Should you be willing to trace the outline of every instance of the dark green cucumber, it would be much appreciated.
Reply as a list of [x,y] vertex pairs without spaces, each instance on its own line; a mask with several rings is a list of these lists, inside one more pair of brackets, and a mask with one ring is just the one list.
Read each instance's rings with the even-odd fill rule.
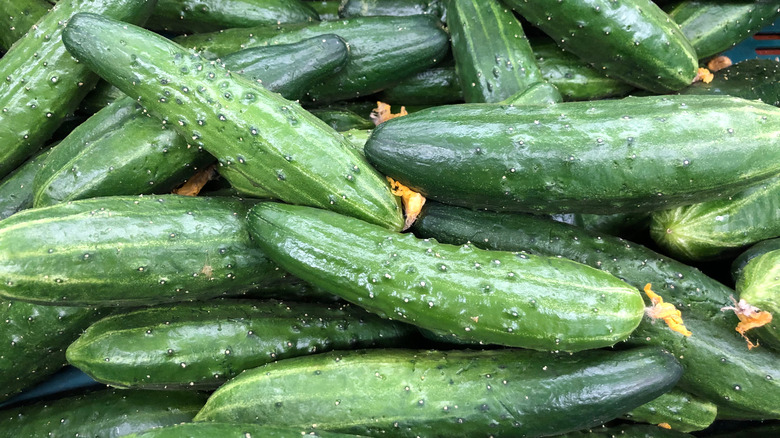
[[214,392],[194,421],[244,421],[388,437],[519,436],[546,436],[598,425],[669,390],[680,375],[681,370],[675,358],[656,347],[622,351],[588,351],[571,355],[510,349],[479,351],[364,350],[328,353],[276,362],[243,373]]
[[7,51],[15,42],[23,37],[27,31],[51,9],[52,5],[45,0],[9,0],[0,3],[0,29],[4,29],[0,34],[0,51]]
[[740,276],[746,264],[754,258],[767,252],[780,249],[780,238],[773,239],[769,239],[756,243],[743,252],[733,260],[731,267],[731,276],[735,283]]
[[581,0],[550,2],[538,2],[523,0],[504,0],[507,4],[554,39],[559,45],[608,75],[622,80],[632,85],[657,93],[665,93],[678,90],[691,84],[697,73],[698,59],[692,46],[680,29],[667,14],[650,0],[626,0],[618,2],[611,0]]
[[753,100],[758,99],[769,105],[780,106],[780,61],[769,59],[750,59],[737,63],[714,74],[714,79],[709,84],[702,81],[695,83],[679,92],[682,94],[704,94],[727,95]]
[[387,231],[378,226],[323,210],[272,203],[263,203],[252,209],[248,217],[251,233],[256,243],[290,273],[381,316],[396,319],[449,336],[471,341],[544,350],[574,351],[613,345],[626,337],[636,326],[644,311],[644,305],[638,291],[609,274],[568,260],[447,245]]
[[603,233],[632,240],[646,237],[648,233],[650,220],[650,213],[644,212],[642,213],[621,213],[602,215],[572,213],[574,214],[564,214],[552,215],[552,218],[557,221],[575,225],[590,231]]
[[590,102],[570,102],[549,106],[505,106],[489,104],[473,104],[440,106],[388,121],[375,129],[365,148],[366,157],[379,171],[431,199],[472,208],[545,213],[581,212],[605,214],[646,211],[726,196],[780,173],[780,109],[762,103],[721,96],[673,96],[631,97]]
[[706,429],[716,420],[717,406],[712,402],[699,398],[679,389],[675,388],[653,400],[628,412],[622,417],[630,420],[644,423],[657,424],[665,423],[673,430],[684,432],[691,432]]
[[341,3],[341,0],[312,0],[307,2],[307,5],[315,11],[321,21],[331,21],[339,19],[339,7]]
[[343,0],[339,10],[339,15],[345,18],[365,16],[401,16],[424,15],[431,15],[446,22],[446,13],[447,7],[446,0]]
[[465,102],[494,103],[503,101],[526,90],[531,86],[543,81],[542,75],[521,24],[510,9],[496,1],[470,0],[453,0],[448,3],[447,26],[451,36],[453,54]]
[[85,65],[72,58],[62,43],[62,33],[68,20],[77,12],[90,12],[109,15],[120,20],[143,22],[155,4],[153,0],[62,0],[41,20],[0,59],[0,105],[0,178],[4,177],[44,145],[63,121],[67,114],[75,110],[81,100],[97,81],[97,76]]
[[350,48],[349,60],[341,71],[313,87],[308,94],[307,100],[324,103],[331,101],[355,98],[371,94],[393,85],[403,79],[433,66],[445,56],[449,49],[448,36],[438,21],[428,16],[419,15],[404,17],[358,17],[331,22],[324,22],[305,25],[297,24],[256,27],[244,29],[231,29],[216,33],[209,33],[174,39],[185,47],[197,49],[209,58],[222,56],[246,48],[269,45],[296,43],[301,40],[328,34],[336,34],[346,41]]
[[30,159],[10,174],[0,181],[0,220],[4,219],[15,213],[33,206],[33,182],[36,175],[41,169],[44,161],[51,149],[47,149]]
[[148,21],[146,27],[153,30],[177,33],[198,33],[216,31],[221,29],[249,27],[268,24],[310,22],[319,20],[317,13],[304,2],[299,0],[157,0],[157,6]]
[[653,212],[651,216],[650,233],[654,240],[668,253],[679,259],[696,261],[722,259],[733,256],[750,245],[759,241],[780,236],[780,175],[747,188],[727,198],[705,202]]
[[5,437],[37,437],[46,436],[69,437],[117,437],[158,427],[171,425],[191,421],[206,400],[206,395],[195,391],[172,391],[163,393],[137,390],[120,390],[111,389],[94,391],[74,396],[70,396],[51,401],[43,401],[30,405],[0,411],[0,430]]
[[731,48],[773,22],[774,18],[780,13],[780,4],[775,0],[759,0],[728,2],[705,0],[681,0],[663,8],[678,25],[693,47],[699,59],[707,58]]
[[177,389],[195,388],[213,390],[242,371],[274,361],[325,351],[375,347],[401,346],[406,337],[416,331],[410,326],[381,319],[360,309],[346,305],[331,307],[321,304],[272,301],[222,300],[218,302],[176,304],[143,309],[102,319],[89,327],[67,350],[67,361],[99,382],[122,388],[149,389]]
[[256,284],[274,280],[284,274],[250,240],[244,220],[248,205],[238,200],[167,195],[152,197],[117,197],[95,198],[22,211],[0,222],[0,293],[4,298],[59,305],[150,305],[155,303],[204,299],[248,289]]
[[744,300],[751,305],[770,313],[773,317],[772,322],[753,331],[768,344],[780,348],[780,249],[764,253],[750,260],[744,267],[736,284],[736,289],[740,300]]
[[230,168],[260,188],[262,193],[287,202],[331,209],[397,230],[404,224],[399,201],[391,192],[387,181],[356,153],[342,136],[297,104],[269,91],[252,80],[231,73],[215,62],[210,62],[164,38],[146,30],[91,14],[81,14],[71,20],[63,38],[68,49],[102,76],[132,97],[136,97],[154,115],[171,124],[181,134],[193,140],[191,144],[204,148],[218,159],[221,166]]
[[326,438],[357,438],[357,435],[345,434],[334,432],[318,431],[314,432],[304,431],[299,428],[290,428],[282,426],[277,427],[246,423],[239,424],[233,423],[199,422],[195,423],[185,423],[150,429],[146,431],[122,436],[125,438],[250,438],[254,437],[273,438],[299,438],[303,437]]
[[376,125],[371,121],[349,110],[343,109],[311,109],[310,112],[336,130],[341,132],[353,129],[362,130],[373,129]]
[[394,86],[384,90],[377,95],[377,100],[390,104],[417,105],[437,105],[463,102],[463,94],[457,74],[454,67],[434,67],[406,79]]
[[84,307],[45,306],[17,301],[0,301],[0,371],[0,401],[4,401],[52,375],[66,364],[65,349],[91,324],[107,314],[106,310]]
[[656,426],[637,424],[623,424],[614,426],[604,426],[581,431],[573,432],[557,436],[557,438],[584,438],[588,437],[595,438],[614,438],[618,437],[623,438],[693,438],[694,436],[690,434],[667,429]]

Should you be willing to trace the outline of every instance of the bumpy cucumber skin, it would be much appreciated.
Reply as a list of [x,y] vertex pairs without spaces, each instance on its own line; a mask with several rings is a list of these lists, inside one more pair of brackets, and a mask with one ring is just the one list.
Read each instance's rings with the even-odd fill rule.
[[762,240],[780,236],[780,175],[747,188],[727,198],[664,210],[653,212],[651,216],[650,232],[653,239],[668,253],[681,260],[693,260],[697,261],[723,259],[732,256],[749,245]]
[[60,436],[65,437],[117,437],[158,427],[191,421],[195,415],[205,402],[207,396],[196,391],[178,391],[158,392],[108,389],[90,392],[80,395],[64,397],[53,401],[44,401],[21,407],[0,411],[0,429],[6,437],[18,437]]
[[216,31],[221,29],[250,27],[266,24],[308,22],[317,21],[319,18],[316,12],[304,2],[299,0],[157,0],[157,6],[149,19],[146,27],[152,30],[179,33],[198,33]]
[[734,259],[731,266],[731,275],[735,283],[740,276],[746,264],[754,258],[770,251],[780,250],[780,237],[778,238],[770,239],[759,242],[747,249]]
[[188,145],[186,140],[173,130],[164,126],[160,121],[149,116],[141,106],[127,96],[100,111],[79,126],[61,142],[52,149],[42,168],[35,177],[33,206],[42,207],[72,200],[101,196],[167,193],[176,186],[182,183],[202,166],[214,159],[199,148]]
[[109,313],[107,310],[83,307],[45,306],[17,301],[0,301],[0,342],[0,367],[3,371],[0,375],[0,402],[8,399],[25,389],[53,374],[66,364],[65,349],[92,323]]
[[448,5],[447,26],[451,36],[453,54],[465,101],[479,103],[485,102],[492,103],[500,102],[526,90],[532,85],[543,81],[542,75],[522,26],[511,10],[498,2],[487,2],[479,0],[452,0]]
[[352,433],[371,436],[405,437],[494,436],[545,436],[598,425],[670,389],[682,371],[673,356],[655,348],[617,352],[592,351],[563,355],[512,349],[477,351],[364,350],[328,353],[276,362],[246,372],[215,391],[194,421],[246,421]]
[[434,67],[406,79],[394,86],[384,90],[377,95],[377,100],[390,104],[417,105],[436,105],[463,102],[463,93],[454,67]]
[[419,15],[404,17],[358,17],[330,22],[323,22],[306,25],[296,24],[225,30],[217,33],[209,33],[176,38],[177,42],[188,48],[194,48],[202,52],[205,57],[218,57],[246,48],[268,45],[287,44],[326,34],[336,34],[345,40],[350,47],[349,58],[346,65],[336,74],[311,88],[305,99],[321,103],[365,96],[382,90],[397,83],[401,80],[433,66],[449,52],[449,38],[438,21],[428,16]]
[[707,58],[729,49],[770,24],[780,11],[780,6],[776,0],[762,0],[746,2],[719,2],[695,0],[683,0],[664,8],[671,18],[679,25],[682,32],[691,43],[699,59]]
[[714,79],[709,84],[702,81],[697,82],[679,92],[683,94],[694,95],[701,94],[729,95],[752,100],[758,99],[768,104],[780,107],[780,61],[769,59],[750,59],[735,64],[714,74]]
[[717,406],[713,403],[699,398],[679,389],[675,388],[653,400],[625,414],[623,418],[639,422],[653,424],[667,423],[674,430],[682,432],[691,432],[706,429],[716,420]]
[[506,252],[489,252],[465,246],[444,245],[386,231],[380,227],[323,210],[264,202],[251,210],[248,219],[253,239],[271,257],[291,273],[374,313],[466,340],[542,350],[574,351],[613,345],[624,338],[635,328],[643,313],[643,303],[637,290],[610,275],[571,261]]
[[206,60],[149,31],[91,14],[82,14],[72,19],[63,39],[72,53],[130,96],[135,97],[153,114],[172,125],[179,133],[192,140],[192,144],[204,148],[218,159],[221,166],[231,167],[266,192],[286,202],[327,208],[396,230],[403,226],[400,202],[391,192],[387,181],[353,150],[344,138],[295,102],[289,101],[246,78],[232,74],[221,66]]
[[72,305],[150,305],[155,303],[204,299],[248,289],[256,284],[276,279],[283,274],[250,240],[244,220],[248,206],[238,200],[164,195],[151,197],[115,197],[95,198],[22,211],[0,222],[0,295],[8,299],[16,299],[43,304]]
[[762,340],[775,347],[780,347],[780,248],[755,257],[746,264],[736,284],[736,289],[740,299],[744,299],[748,303],[772,314],[773,318],[772,322],[754,331]]
[[34,153],[47,141],[69,113],[76,109],[80,101],[95,84],[98,79],[87,66],[74,60],[62,44],[62,33],[68,20],[78,12],[91,12],[110,15],[119,19],[141,22],[147,18],[154,5],[153,0],[69,0],[60,2],[20,40],[0,60],[0,108],[0,178],[6,175]]
[[195,423],[185,423],[151,429],[147,431],[123,436],[123,438],[249,438],[253,437],[274,438],[298,438],[304,437],[325,438],[357,438],[357,435],[343,434],[334,432],[318,431],[314,432],[304,431],[299,428],[276,427],[247,423],[242,424],[207,422],[199,422]]
[[52,5],[44,0],[11,0],[0,3],[0,29],[4,29],[0,34],[0,51],[6,51],[18,40],[40,19],[48,12]]
[[15,170],[5,178],[0,181],[0,220],[4,219],[22,210],[33,207],[34,194],[33,185],[36,174],[40,171],[45,160],[51,149],[47,149],[30,159]]
[[449,105],[432,108],[385,122],[375,129],[365,148],[366,157],[382,173],[431,199],[472,208],[543,213],[579,212],[604,214],[646,211],[726,196],[778,174],[780,170],[780,109],[762,103],[721,96],[674,96],[641,97],[587,102],[569,102],[551,106],[517,107],[488,104]]
[[222,300],[215,303],[190,303],[149,308],[102,319],[91,326],[67,350],[67,361],[98,381],[115,387],[143,389],[180,389],[195,388],[212,390],[243,371],[274,361],[325,351],[401,345],[405,339],[415,331],[411,326],[381,319],[358,308],[346,305],[330,307],[325,305],[274,301]]
[[366,16],[401,16],[424,15],[432,15],[446,22],[446,11],[447,9],[446,0],[343,0],[339,8],[339,15],[344,18]]

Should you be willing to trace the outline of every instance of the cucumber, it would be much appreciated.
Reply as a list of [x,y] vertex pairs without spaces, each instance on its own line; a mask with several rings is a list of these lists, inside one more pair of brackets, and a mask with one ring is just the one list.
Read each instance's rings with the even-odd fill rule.
[[550,106],[517,107],[488,104],[473,104],[440,106],[388,121],[375,129],[365,148],[366,157],[379,171],[428,198],[471,208],[542,213],[589,213],[608,214],[646,211],[726,196],[780,173],[780,109],[762,103],[721,96],[685,96],[673,95],[630,98],[589,102],[568,102]]
[[346,305],[331,307],[325,305],[276,301],[223,300],[215,303],[188,303],[147,308],[103,319],[90,326],[67,350],[67,361],[99,382],[121,388],[148,389],[183,389],[192,388],[213,390],[242,371],[274,361],[325,351],[386,346],[399,346],[414,330],[408,325],[383,320],[360,309]]
[[65,397],[52,401],[43,401],[30,405],[0,411],[0,429],[5,437],[34,437],[47,436],[70,437],[117,437],[158,427],[171,425],[190,421],[207,400],[204,394],[194,391],[172,391],[163,393],[135,390],[126,391],[110,389],[94,391],[74,396]]
[[731,267],[731,276],[735,283],[740,276],[746,264],[754,258],[767,252],[780,249],[780,238],[773,239],[769,239],[756,243],[743,252],[733,260]]
[[496,1],[464,0],[451,0],[448,4],[447,25],[452,41],[452,50],[465,102],[494,103],[503,101],[526,90],[533,85],[543,81],[542,75],[522,26],[511,10]]
[[744,267],[736,284],[736,289],[740,300],[744,299],[747,303],[771,314],[773,318],[770,323],[755,330],[755,334],[768,344],[780,348],[780,249],[764,253],[750,260]]
[[313,102],[322,103],[365,96],[382,90],[397,83],[401,80],[433,66],[445,57],[449,49],[448,36],[437,20],[427,16],[418,15],[403,17],[357,17],[331,22],[324,22],[304,25],[296,24],[254,27],[245,29],[231,29],[218,32],[175,38],[184,47],[197,49],[207,58],[219,57],[246,48],[269,45],[288,44],[327,34],[336,34],[346,41],[350,48],[349,58],[344,68],[336,74],[311,88],[306,99]]
[[41,169],[42,165],[51,149],[46,149],[26,162],[6,177],[0,181],[0,220],[4,219],[15,213],[33,206],[33,183],[35,176]]
[[77,111],[78,114],[84,114],[89,116],[93,115],[100,110],[114,102],[126,96],[123,92],[106,81],[100,80],[94,89],[83,99],[79,108]]
[[307,2],[307,5],[313,9],[317,13],[320,20],[323,21],[331,21],[339,19],[339,7],[341,3],[341,0],[313,0]]
[[604,426],[587,430],[573,432],[557,436],[557,438],[580,438],[584,437],[599,438],[599,437],[610,438],[620,437],[621,438],[691,438],[694,436],[687,433],[671,430],[656,426],[637,424],[622,424],[608,427]]
[[630,420],[644,423],[657,424],[664,423],[668,425],[674,430],[682,432],[689,432],[702,430],[707,428],[715,421],[717,413],[717,406],[713,403],[699,398],[679,389],[675,388],[653,400],[628,412],[622,417]]
[[341,132],[348,131],[353,129],[358,130],[369,130],[375,127],[374,123],[347,109],[311,109],[310,112],[318,118],[326,123],[335,130]]
[[698,59],[689,41],[667,14],[650,0],[626,0],[618,2],[611,0],[581,0],[550,2],[536,2],[524,0],[504,0],[507,4],[535,26],[541,29],[561,46],[608,75],[622,80],[634,86],[660,94],[678,90],[691,84],[697,73]]
[[768,0],[725,2],[716,2],[705,0],[683,0],[664,7],[669,16],[676,22],[693,47],[699,59],[707,58],[729,49],[748,38],[761,29],[771,24],[780,11],[780,4],[775,0]]
[[298,438],[305,436],[328,438],[357,438],[357,435],[321,431],[313,432],[305,432],[298,428],[277,427],[246,423],[239,424],[233,423],[200,422],[198,423],[186,423],[150,429],[144,432],[136,433],[123,436],[123,438],[245,438],[257,437],[278,438]]
[[[391,229],[401,229],[403,222],[399,201],[391,192],[387,181],[357,154],[342,136],[297,104],[265,89],[254,81],[232,74],[217,64],[209,62],[166,39],[143,29],[94,15],[83,14],[71,20],[64,37],[68,50],[130,96],[136,96],[151,113],[168,122],[180,133],[215,156],[223,167],[228,167],[276,198],[286,202],[322,207],[365,219]],[[134,69],[128,70],[124,66],[134,62]]]
[[621,237],[630,240],[645,238],[649,232],[650,213],[646,212],[642,213],[621,213],[601,215],[589,214],[563,214],[551,216],[554,220],[583,228],[589,231],[604,233],[614,236]]
[[248,289],[259,283],[274,280],[284,274],[250,240],[244,220],[248,205],[237,200],[166,195],[153,197],[117,197],[95,198],[22,211],[0,222],[0,297],[52,305],[112,305],[135,306],[166,302],[199,300]]
[[243,373],[213,393],[194,421],[245,421],[374,436],[401,437],[487,436],[546,436],[598,425],[669,390],[682,372],[675,358],[655,347],[622,351],[588,351],[572,355],[511,349],[479,351],[364,350],[327,353],[275,362]]
[[0,401],[4,401],[52,375],[66,364],[65,349],[91,324],[109,313],[107,310],[85,307],[45,306],[17,301],[2,300],[0,304],[0,328],[0,367],[3,371],[0,375]]
[[4,29],[0,36],[0,51],[7,51],[15,42],[23,37],[31,27],[49,11],[52,5],[44,0],[13,0],[0,2],[0,29]]
[[452,337],[471,341],[542,350],[574,351],[612,345],[624,339],[636,327],[644,312],[644,305],[638,291],[609,274],[566,260],[448,245],[391,232],[371,224],[324,210],[273,203],[263,203],[252,209],[248,217],[250,231],[256,244],[290,273],[381,316],[399,320]]
[[668,253],[679,259],[698,261],[724,259],[737,254],[747,246],[762,240],[780,236],[780,175],[747,188],[727,198],[653,212],[651,216],[650,232],[653,239]]
[[401,16],[424,15],[430,15],[440,19],[446,21],[447,2],[444,0],[343,0],[339,9],[339,15],[344,18],[367,16]]
[[198,33],[216,31],[221,29],[232,28],[250,27],[265,24],[292,23],[317,21],[319,18],[316,12],[304,2],[297,0],[157,0],[157,5],[147,24],[148,28],[159,32],[186,33]]
[[4,78],[0,90],[0,178],[5,176],[43,146],[57,129],[68,113],[74,111],[85,94],[95,85],[97,78],[87,67],[73,59],[61,42],[63,30],[69,19],[78,12],[91,12],[108,15],[121,20],[144,22],[154,5],[153,0],[65,0],[60,2],[36,24],[34,29],[14,44],[13,48],[0,59],[0,78]]
[[702,94],[729,95],[752,100],[758,99],[768,104],[780,107],[780,61],[769,59],[749,59],[737,63],[715,73],[714,78],[709,84],[699,81],[680,91],[680,93],[689,95]]
[[562,96],[555,86],[546,82],[537,82],[524,91],[511,96],[501,103],[512,105],[521,106],[529,105],[546,106],[554,104],[562,101]]
[[431,68],[406,79],[394,86],[381,91],[377,96],[377,100],[390,104],[417,105],[438,105],[463,102],[463,93],[454,67],[443,66]]

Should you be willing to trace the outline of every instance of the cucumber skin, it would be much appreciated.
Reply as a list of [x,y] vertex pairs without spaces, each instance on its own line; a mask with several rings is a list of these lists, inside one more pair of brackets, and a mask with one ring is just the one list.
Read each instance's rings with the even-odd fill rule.
[[246,423],[242,424],[207,422],[198,422],[196,423],[185,423],[151,429],[146,431],[123,436],[123,438],[213,438],[244,438],[251,437],[278,438],[299,438],[303,436],[309,436],[323,438],[357,438],[357,435],[320,431],[307,433],[297,428],[277,427]]
[[157,0],[157,6],[148,21],[146,27],[152,30],[177,33],[198,33],[215,31],[228,28],[250,27],[265,24],[308,22],[317,21],[319,18],[316,12],[304,2],[297,0]]
[[477,351],[472,350],[432,351],[375,349],[344,352],[334,352],[277,362],[245,372],[216,391],[196,417],[195,421],[246,421],[302,427],[306,429],[327,430],[373,436],[403,437],[492,436],[546,436],[600,424],[670,389],[682,371],[673,357],[659,349],[641,349],[618,352],[592,351],[563,355],[510,349]]
[[68,345],[72,342],[93,322],[108,314],[109,310],[83,307],[45,306],[18,301],[4,301],[0,302],[0,320],[5,321],[0,326],[0,367],[3,371],[0,375],[0,401],[4,401],[50,376],[66,364],[65,351]]
[[38,21],[48,12],[52,5],[44,0],[14,0],[0,2],[0,29],[4,29],[0,34],[0,51],[7,51],[17,40],[21,39],[34,24]]
[[408,325],[383,320],[360,309],[338,304],[334,306],[276,301],[222,300],[218,302],[176,304],[143,309],[103,319],[91,325],[67,350],[67,361],[99,382],[121,388],[150,389],[195,389],[213,390],[242,371],[274,361],[325,351],[375,347],[399,346],[415,331]]
[[69,0],[60,2],[36,24],[36,28],[15,43],[12,49],[0,59],[0,77],[3,81],[0,87],[0,145],[0,178],[5,176],[33,154],[51,137],[67,115],[75,110],[81,100],[97,81],[97,77],[86,66],[75,61],[62,44],[62,34],[66,23],[77,12],[84,11],[106,14],[121,19],[143,22],[150,13],[155,2],[151,0]]
[[418,105],[437,105],[463,102],[463,93],[454,67],[445,66],[428,69],[404,80],[394,86],[381,91],[377,97],[378,100],[389,104]]
[[626,337],[636,326],[644,311],[644,304],[637,291],[609,274],[571,261],[505,252],[488,252],[473,248],[444,245],[390,232],[371,224],[323,210],[272,203],[263,203],[252,209],[248,216],[249,228],[254,240],[269,256],[291,273],[374,313],[466,340],[541,350],[575,351],[612,345]]
[[680,94],[694,95],[699,94],[729,95],[752,100],[758,99],[769,105],[780,107],[780,61],[768,59],[749,59],[737,63],[715,73],[714,79],[709,84],[699,81],[680,91]]
[[737,280],[736,287],[739,299],[743,299],[752,305],[772,314],[773,320],[768,324],[755,330],[754,333],[769,345],[770,345],[780,352],[780,248],[760,255],[749,261],[745,266]]
[[311,109],[310,112],[325,122],[335,130],[341,132],[349,131],[353,129],[358,130],[369,130],[375,127],[374,123],[351,111],[346,109]]
[[5,178],[0,181],[0,220],[4,219],[22,210],[32,207],[34,194],[33,188],[35,175],[41,170],[47,156],[51,149],[47,149],[28,160]]
[[[388,121],[375,129],[365,148],[366,157],[379,171],[428,198],[471,208],[542,213],[594,213],[605,214],[646,211],[726,196],[778,174],[780,170],[780,109],[762,103],[721,96],[651,96],[589,102],[569,102],[546,107],[517,107],[488,104],[472,104],[440,106]],[[718,163],[717,170],[710,163]]]
[[597,438],[613,438],[617,437],[626,438],[692,438],[695,436],[690,434],[673,430],[665,429],[654,425],[632,424],[620,424],[608,427],[603,426],[581,431],[573,432],[557,436],[556,438],[582,438],[586,437]]
[[249,205],[233,199],[201,198],[167,195],[151,197],[115,197],[95,198],[24,211],[0,222],[0,295],[7,299],[15,299],[42,304],[83,306],[98,305],[135,306],[166,302],[199,300],[241,291],[285,275],[250,240],[244,220]]
[[780,175],[749,187],[725,199],[714,200],[666,210],[655,211],[651,215],[650,233],[653,239],[664,251],[681,260],[698,261],[724,259],[737,254],[747,246],[759,241],[780,236]]
[[698,61],[695,51],[677,25],[670,20],[667,14],[650,0],[628,0],[617,2],[610,0],[584,0],[553,2],[537,2],[525,0],[504,0],[525,18],[550,36],[561,46],[610,76],[620,79],[632,85],[660,94],[678,90],[691,84],[697,73]]
[[754,258],[770,251],[780,249],[780,236],[779,238],[769,239],[756,243],[735,258],[731,266],[731,275],[735,283],[740,276],[746,264]]
[[[162,37],[140,28],[90,14],[81,14],[71,20],[64,37],[68,49],[77,57],[131,97],[137,96],[141,104],[154,115],[171,124],[181,134],[194,140],[191,144],[202,147],[217,158],[221,166],[231,167],[261,188],[263,194],[270,193],[282,201],[331,209],[397,230],[403,226],[400,202],[391,192],[387,181],[356,153],[342,136],[297,104],[269,91],[252,81],[229,72],[215,63],[209,62]],[[128,63],[133,63],[134,69],[123,68]]]
[[309,102],[323,103],[365,96],[382,90],[397,83],[401,80],[433,66],[449,52],[449,37],[436,19],[421,15],[402,17],[358,17],[329,22],[310,24],[293,24],[274,26],[264,26],[242,29],[229,29],[219,32],[180,37],[173,39],[185,47],[200,50],[205,58],[216,58],[246,48],[279,44],[287,44],[326,34],[336,34],[345,40],[350,47],[349,61],[340,72],[312,87],[306,97]]
[[0,411],[0,429],[6,437],[36,437],[43,436],[74,437],[117,437],[158,427],[176,424],[190,421],[206,401],[206,395],[195,391],[177,391],[159,392],[106,389],[65,397],[52,401],[43,401],[30,405]]
[[339,8],[339,13],[340,17],[345,18],[368,16],[401,16],[424,15],[431,15],[446,22],[447,14],[447,4],[446,0],[383,0],[379,1],[373,0],[344,0]]
[[717,406],[713,403],[699,398],[679,389],[675,388],[653,400],[628,412],[623,418],[639,422],[653,424],[665,423],[671,426],[672,430],[683,432],[699,431],[707,428],[715,421],[717,413]]

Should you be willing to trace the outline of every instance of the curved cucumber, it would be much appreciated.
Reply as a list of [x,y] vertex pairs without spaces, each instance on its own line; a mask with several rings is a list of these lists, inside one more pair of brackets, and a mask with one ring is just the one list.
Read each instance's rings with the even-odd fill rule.
[[46,158],[51,149],[47,149],[30,159],[6,177],[0,181],[0,220],[4,219],[19,211],[32,207],[34,194],[33,188],[34,179],[36,175],[42,168]]
[[682,371],[674,357],[656,348],[622,351],[588,351],[571,355],[510,349],[479,351],[370,350],[328,353],[276,362],[243,373],[214,392],[194,421],[245,421],[377,436],[404,437],[477,436],[488,431],[495,436],[546,436],[598,425],[670,389]]
[[[91,14],[82,14],[71,20],[63,39],[72,53],[130,96],[136,96],[151,113],[168,122],[180,133],[215,156],[223,167],[231,167],[262,189],[263,194],[270,192],[275,198],[292,203],[331,209],[397,230],[404,224],[399,201],[391,192],[386,180],[357,154],[342,136],[297,104],[267,90],[255,82],[237,75],[186,50],[166,39],[143,29]],[[131,69],[124,68],[129,63],[135,66]]]
[[717,407],[714,403],[707,401],[676,388],[629,412],[622,417],[634,421],[653,424],[667,423],[673,431],[690,432],[706,429],[715,421],[717,413]]
[[691,95],[700,94],[728,95],[753,100],[758,99],[768,104],[780,107],[780,61],[769,59],[749,59],[735,64],[714,74],[714,79],[708,84],[702,81],[694,83],[690,87],[680,90],[680,94],[687,94]]
[[0,2],[0,29],[4,29],[0,34],[0,51],[4,50],[7,51],[17,40],[21,39],[34,24],[38,21],[51,9],[52,5],[45,0],[13,0]]
[[780,348],[780,249],[767,252],[752,259],[745,266],[737,280],[736,287],[740,300],[744,299],[748,303],[773,315],[772,322],[756,330],[756,334],[769,344]]
[[701,261],[728,258],[753,243],[766,239],[780,236],[780,175],[747,188],[727,198],[653,212],[651,216],[650,232],[653,239],[667,252],[680,259]]
[[381,316],[396,319],[450,336],[472,341],[543,350],[575,351],[612,345],[626,337],[636,326],[644,311],[644,305],[638,291],[609,274],[568,260],[447,245],[391,232],[371,224],[323,210],[264,202],[252,209],[248,218],[251,232],[256,243],[284,268],[295,275]]
[[202,198],[168,195],[153,197],[117,197],[95,198],[22,211],[0,222],[0,293],[3,297],[47,304],[86,305],[148,305],[162,302],[199,300],[248,289],[256,284],[274,280],[284,274],[250,240],[244,220],[248,206],[234,199]]
[[345,434],[323,431],[309,432],[296,428],[269,426],[247,423],[238,424],[234,423],[200,422],[195,423],[185,423],[150,429],[144,432],[126,435],[122,438],[247,438],[257,437],[270,438],[297,438],[309,436],[316,438],[358,438],[358,435]]
[[431,199],[472,208],[545,213],[579,212],[604,214],[645,211],[726,196],[778,174],[780,169],[780,109],[762,103],[721,96],[684,96],[674,95],[630,98],[589,102],[570,102],[549,106],[529,106],[517,107],[488,104],[451,105],[432,108],[388,121],[375,129],[365,148],[366,158],[382,173]]
[[90,326],[67,350],[67,361],[98,381],[115,387],[143,389],[214,389],[241,372],[273,361],[325,351],[386,346],[399,346],[414,330],[408,325],[387,321],[351,306],[329,307],[324,305],[273,301],[223,300],[215,303],[190,303],[149,308],[105,318]]
[[735,283],[740,276],[746,264],[754,258],[770,251],[779,250],[780,248],[780,238],[775,238],[773,239],[768,239],[757,243],[746,250],[734,259],[731,266],[731,275]]

